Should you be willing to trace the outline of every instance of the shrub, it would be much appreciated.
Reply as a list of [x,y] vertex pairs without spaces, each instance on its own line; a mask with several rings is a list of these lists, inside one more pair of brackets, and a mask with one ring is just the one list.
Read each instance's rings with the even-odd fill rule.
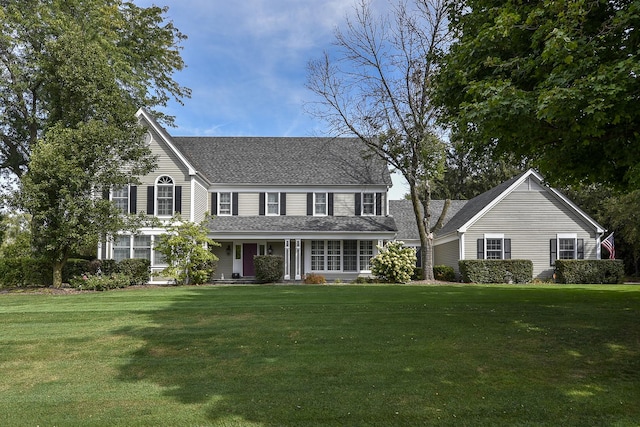
[[323,275],[312,273],[310,273],[305,276],[304,281],[305,284],[322,284],[326,283],[326,279]]
[[272,283],[281,281],[284,273],[284,258],[280,256],[268,255],[261,255],[257,256],[254,256],[254,263],[255,267],[256,281],[260,283]]
[[102,275],[98,276],[94,275],[86,275],[86,274],[72,278],[70,282],[71,286],[83,290],[103,291],[105,290],[128,287],[130,284],[130,277],[124,274],[119,273],[115,273],[110,275]]
[[143,285],[148,283],[149,281],[151,271],[150,268],[150,261],[146,259],[123,259],[117,265],[119,273],[129,277],[131,285]]
[[373,283],[375,280],[372,278],[364,276],[358,276],[352,283],[358,284],[362,284]]
[[464,282],[481,283],[507,283],[511,281],[514,283],[528,283],[532,281],[533,275],[533,263],[529,260],[460,260],[459,265],[460,271]]
[[454,270],[452,267],[444,265],[438,265],[433,267],[434,278],[437,280],[452,282],[456,280],[456,275]]
[[622,283],[624,276],[624,264],[622,260],[556,260],[556,283],[591,284],[609,284]]
[[52,280],[51,267],[47,261],[40,259],[36,259],[29,257],[20,257],[16,258],[0,258],[0,287],[15,287],[38,286],[51,286]]
[[408,283],[411,279],[415,268],[416,260],[416,253],[414,249],[410,248],[403,248],[404,242],[398,241],[390,241],[382,247],[378,247],[379,253],[371,259],[371,270],[374,275],[383,281],[391,283]]
[[414,267],[414,271],[412,275],[412,280],[416,281],[418,280],[422,280],[423,274],[423,268],[421,267]]
[[[118,264],[116,260],[110,259],[106,259],[102,260],[98,260],[98,266],[100,270],[103,275],[110,275],[118,272]],[[93,274],[97,274],[97,267],[95,271],[89,270]]]
[[62,275],[62,279],[64,283],[69,283],[71,278],[83,275],[90,272],[90,266],[91,262],[87,260],[83,259],[69,259],[66,263],[63,269]]

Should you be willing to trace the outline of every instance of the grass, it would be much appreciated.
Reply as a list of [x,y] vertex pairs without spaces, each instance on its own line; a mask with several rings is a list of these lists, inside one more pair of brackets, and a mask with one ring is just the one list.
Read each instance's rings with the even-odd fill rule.
[[634,286],[305,286],[198,287],[138,289],[73,295],[0,295],[0,425],[5,426],[199,426],[282,426],[293,425],[410,426],[417,425],[470,426],[640,426],[640,287]]

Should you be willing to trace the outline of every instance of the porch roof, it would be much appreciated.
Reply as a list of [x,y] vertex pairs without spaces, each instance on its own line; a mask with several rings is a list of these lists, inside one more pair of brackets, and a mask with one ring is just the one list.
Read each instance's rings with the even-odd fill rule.
[[307,216],[218,216],[211,219],[207,227],[214,233],[316,233],[336,232],[341,233],[396,233],[397,229],[393,218],[382,216],[348,216],[343,217],[325,216],[321,217]]

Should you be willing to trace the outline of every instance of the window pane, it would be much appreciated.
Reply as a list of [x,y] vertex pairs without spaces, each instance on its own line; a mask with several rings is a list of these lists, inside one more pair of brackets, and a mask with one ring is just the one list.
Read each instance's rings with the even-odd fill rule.
[[158,215],[169,216],[173,215],[173,185],[158,185],[157,189],[158,195],[157,194],[158,211]]
[[134,250],[133,254],[134,258],[146,259],[151,261],[151,236],[134,236]]
[[324,271],[325,269],[324,258],[325,260],[325,250],[324,241],[311,241],[311,271]]
[[487,259],[502,259],[502,239],[486,239],[486,255]]
[[558,255],[559,259],[575,259],[575,239],[566,239],[560,238],[558,244]]
[[129,213],[129,191],[128,187],[121,187],[123,188],[116,189],[112,191],[112,200],[116,207],[124,214]]
[[359,254],[360,267],[359,265],[361,271],[367,271],[371,270],[370,264],[370,260],[373,256],[373,241],[360,241],[360,256]]
[[343,243],[343,271],[357,271],[357,241],[353,240],[345,240]]
[[220,193],[219,198],[220,198],[219,203],[219,214],[222,215],[230,215],[231,213],[231,193]]
[[113,257],[114,260],[119,261],[130,258],[130,245],[131,243],[130,236],[116,236],[114,240]]
[[318,215],[325,215],[327,214],[326,203],[326,193],[315,193],[315,214]]
[[338,271],[341,269],[341,241],[336,240],[332,241],[327,241],[327,270]]
[[363,202],[362,214],[367,215],[374,215],[375,211],[375,195],[372,193],[364,193],[362,198]]
[[268,193],[267,196],[267,213],[276,215],[279,214],[279,194],[277,193]]

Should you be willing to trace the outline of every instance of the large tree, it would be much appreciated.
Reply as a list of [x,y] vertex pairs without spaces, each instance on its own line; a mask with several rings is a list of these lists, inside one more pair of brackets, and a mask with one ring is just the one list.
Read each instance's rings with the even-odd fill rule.
[[431,226],[430,193],[431,180],[441,174],[444,161],[444,145],[435,123],[435,112],[429,96],[432,79],[438,64],[437,60],[447,40],[444,0],[416,0],[410,3],[402,1],[395,5],[388,4],[390,13],[375,15],[368,0],[363,0],[355,7],[355,18],[347,19],[345,31],[336,30],[334,58],[327,52],[321,59],[309,62],[307,86],[318,96],[319,101],[309,105],[312,114],[326,121],[330,133],[337,135],[355,135],[393,168],[401,173],[407,181],[421,241],[424,279],[433,279],[432,262],[433,230]]
[[[164,106],[172,97],[177,100],[191,93],[172,79],[173,72],[184,67],[179,51],[179,43],[186,37],[170,23],[162,20],[166,8],[154,7],[142,8],[129,1],[115,0],[77,0],[55,1],[31,0],[0,0],[0,119],[0,172],[6,176],[21,177],[27,170],[32,149],[44,135],[47,129],[59,123],[72,126],[87,119],[96,99],[84,100],[86,88],[99,89],[101,84],[117,84],[131,103],[152,110],[158,106]],[[107,63],[111,72],[101,77],[110,81],[83,81],[82,75],[98,57],[100,66]],[[78,46],[92,46],[85,57],[82,52],[70,51]],[[71,54],[78,64],[72,64],[64,57]],[[171,119],[154,110],[161,119]],[[75,90],[69,85],[80,84]]]
[[637,0],[555,1],[527,1],[457,0],[450,2],[450,27],[457,38],[445,58],[437,79],[437,104],[443,107],[445,121],[452,125],[456,137],[498,154],[511,153],[530,160],[547,178],[557,184],[577,182],[598,182],[621,188],[640,188],[640,8]]
[[[18,25],[4,18],[3,42],[5,65],[2,94],[9,104],[3,106],[0,129],[3,133],[2,149],[16,156],[5,156],[5,166],[21,177],[18,206],[32,215],[32,240],[38,255],[47,258],[53,265],[53,284],[60,287],[62,269],[70,255],[101,235],[109,235],[136,225],[104,197],[110,190],[126,186],[155,168],[155,159],[143,137],[144,131],[134,115],[138,107],[163,105],[171,96],[180,97],[187,92],[170,78],[171,73],[183,65],[176,49],[182,35],[169,24],[161,25],[161,8],[140,9],[130,3],[106,0],[68,0],[64,2],[28,1],[32,8],[22,14],[17,1],[5,1],[6,15],[18,20]],[[12,45],[7,34],[14,34],[18,41]]]

